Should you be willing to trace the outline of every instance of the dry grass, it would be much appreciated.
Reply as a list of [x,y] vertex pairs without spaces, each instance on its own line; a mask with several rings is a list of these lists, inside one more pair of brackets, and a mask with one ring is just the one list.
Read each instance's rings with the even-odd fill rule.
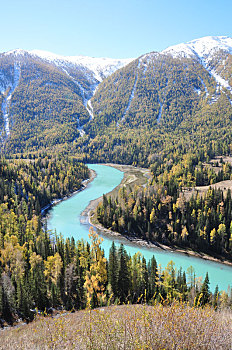
[[225,180],[214,184],[206,186],[197,186],[193,188],[189,189],[184,189],[183,192],[182,192],[186,200],[190,200],[190,199],[192,195],[196,195],[197,193],[201,196],[202,196],[207,193],[207,192],[210,187],[215,189],[219,189],[223,191],[223,192],[226,197],[227,191],[229,188],[232,192],[232,180]]
[[230,163],[228,164],[232,165],[232,157],[228,156],[216,156],[216,157],[210,160],[209,163],[203,163],[203,166],[210,168],[214,170],[214,172],[218,174],[219,171],[222,170],[222,165],[221,160],[225,163]]
[[114,306],[90,311],[82,311],[56,318],[47,317],[38,319],[31,324],[15,329],[3,331],[1,335],[0,349],[80,349],[108,350],[119,349],[133,350],[140,349],[150,349],[165,350],[174,349],[197,350],[218,349],[227,350],[231,349],[232,339],[232,321],[231,312],[216,312],[210,308],[203,309],[191,308],[185,305],[175,303],[170,306],[155,305],[157,306],[133,305]]
[[[185,188],[182,192],[186,200],[189,201],[192,196],[192,195],[196,195],[197,193],[201,196],[205,196],[203,195],[208,191],[209,187],[222,190],[225,196],[226,195],[229,188],[232,192],[232,180],[224,180],[226,181],[221,181],[217,183],[213,184],[209,186],[196,186],[192,188]],[[203,163],[204,167],[213,169],[213,170],[217,175],[222,169],[222,165],[220,161],[222,160],[224,163],[228,163],[232,166],[232,157],[230,156],[216,156],[215,158],[210,160],[209,163]],[[218,166],[216,166],[216,163],[218,163]]]
[[210,187],[215,189],[219,189],[225,192],[227,192],[228,189],[232,190],[232,180],[226,180],[213,184],[209,186],[196,186],[195,189],[200,192],[207,192],[207,191]]
[[223,162],[226,163],[228,162],[229,163],[232,165],[232,157],[230,156],[216,156],[215,158],[210,160],[210,163],[217,163],[217,161],[220,165],[221,158]]

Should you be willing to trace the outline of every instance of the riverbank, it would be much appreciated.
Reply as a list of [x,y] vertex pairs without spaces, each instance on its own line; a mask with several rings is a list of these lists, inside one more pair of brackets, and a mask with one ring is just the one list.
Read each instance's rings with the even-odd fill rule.
[[[105,236],[118,238],[139,247],[143,247],[148,249],[165,250],[171,252],[175,252],[189,256],[191,256],[205,260],[221,263],[227,265],[232,266],[232,262],[222,257],[218,257],[212,256],[202,252],[197,252],[187,248],[181,248],[174,246],[169,246],[156,242],[148,242],[138,238],[134,237],[121,235],[120,233],[104,228],[97,220],[96,216],[94,212],[98,205],[102,200],[102,196],[91,201],[84,211],[80,215],[88,218],[89,224],[93,226],[100,231]],[[124,176],[121,182],[114,190],[107,194],[114,197],[118,191],[120,187],[129,185],[132,186],[139,183],[144,186],[150,177],[148,169],[139,168],[135,168],[132,166],[114,164],[110,163],[105,165],[113,167],[119,170],[124,172]],[[137,173],[137,176],[134,174]]]
[[88,184],[94,180],[94,179],[97,175],[95,171],[91,169],[89,169],[90,173],[90,175],[89,179],[83,180],[82,183],[81,188],[76,191],[73,192],[69,194],[62,198],[58,199],[56,199],[49,204],[43,208],[41,209],[41,213],[42,217],[45,216],[47,216],[47,210],[48,210],[53,206],[59,203],[60,202],[68,199],[81,191],[82,191],[87,188]]
[[[103,165],[112,167],[124,173],[123,179],[122,180],[120,184],[114,188],[111,192],[110,192],[106,194],[109,195],[114,198],[115,198],[117,194],[119,189],[124,186],[126,186],[126,187],[130,185],[132,187],[136,185],[140,186],[144,186],[151,177],[151,175],[149,169],[141,168],[136,168],[130,165],[124,165],[109,163],[105,163],[107,164],[103,164]],[[97,206],[102,200],[102,196],[98,198],[90,201],[88,205],[81,214],[81,216],[85,216],[86,218],[90,212],[95,210]]]
[[135,245],[149,249],[161,250],[165,250],[170,252],[174,252],[203,259],[203,260],[214,261],[212,262],[222,263],[229,266],[232,266],[232,262],[223,258],[218,258],[205,254],[207,253],[193,251],[193,250],[185,248],[181,248],[174,246],[169,246],[162,244],[158,242],[148,242],[139,238],[129,236],[125,236],[117,232],[105,228],[98,222],[96,222],[96,217],[92,211],[96,208],[98,203],[96,205],[94,209],[94,204],[93,202],[92,207],[93,208],[89,213],[89,221],[90,225],[91,225],[99,230],[104,235],[117,238],[120,238],[127,241],[132,244]]

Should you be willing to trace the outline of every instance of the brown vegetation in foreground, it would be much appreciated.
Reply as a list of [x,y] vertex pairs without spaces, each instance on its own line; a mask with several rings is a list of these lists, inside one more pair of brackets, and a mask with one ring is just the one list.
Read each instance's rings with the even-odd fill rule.
[[231,311],[215,311],[211,307],[201,308],[192,308],[184,304],[178,303],[174,303],[170,306],[165,306],[158,304],[154,306],[140,305],[130,305],[114,306],[92,310],[81,311],[71,314],[61,316],[57,318],[45,317],[40,317],[34,322],[26,326],[22,326],[16,329],[5,330],[1,334],[1,338],[0,349],[63,349],[125,349],[129,350],[144,349],[153,349],[157,350],[166,349],[178,349],[195,350],[220,349],[227,350],[231,349],[232,339],[232,316]]

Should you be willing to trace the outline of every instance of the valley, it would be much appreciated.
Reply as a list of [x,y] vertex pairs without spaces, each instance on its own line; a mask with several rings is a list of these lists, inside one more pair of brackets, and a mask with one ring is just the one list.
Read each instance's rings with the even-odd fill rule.
[[[132,59],[95,58],[82,56],[62,56],[42,51],[14,50],[0,54],[0,131],[1,135],[0,186],[0,313],[3,324],[14,324],[20,316],[29,322],[33,319],[36,308],[42,312],[46,308],[74,310],[126,303],[136,303],[142,294],[150,304],[167,302],[170,307],[176,300],[196,306],[232,307],[231,284],[232,238],[232,201],[231,194],[232,166],[231,162],[232,144],[231,128],[232,118],[232,38],[220,36],[202,38],[168,48],[160,52],[151,52]],[[90,222],[99,229],[99,237],[91,228],[89,221],[89,210],[94,211]],[[79,191],[94,172],[96,176],[84,191]],[[41,210],[52,207],[48,217],[42,221]],[[228,264],[221,264],[205,259],[210,256]]]

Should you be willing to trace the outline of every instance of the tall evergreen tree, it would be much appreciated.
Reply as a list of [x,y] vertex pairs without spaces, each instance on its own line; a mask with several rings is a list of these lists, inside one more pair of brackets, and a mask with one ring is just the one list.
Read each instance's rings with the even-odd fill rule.
[[121,244],[119,250],[118,255],[119,253],[119,264],[118,283],[118,294],[121,302],[125,302],[128,296],[130,287],[130,278],[128,266],[128,256],[125,249],[123,244]]
[[118,282],[118,256],[116,247],[114,241],[113,242],[109,252],[108,274],[108,280],[111,286],[112,290],[113,293],[115,297],[118,295],[118,288],[117,290]]
[[204,281],[200,290],[198,298],[199,302],[199,304],[203,306],[204,305],[208,304],[210,301],[210,293],[209,284],[209,280],[208,271],[204,280]]
[[149,276],[148,281],[149,281],[148,288],[148,295],[149,299],[153,297],[157,291],[157,282],[158,274],[157,276],[158,271],[157,268],[157,264],[154,254],[149,262],[148,273]]

